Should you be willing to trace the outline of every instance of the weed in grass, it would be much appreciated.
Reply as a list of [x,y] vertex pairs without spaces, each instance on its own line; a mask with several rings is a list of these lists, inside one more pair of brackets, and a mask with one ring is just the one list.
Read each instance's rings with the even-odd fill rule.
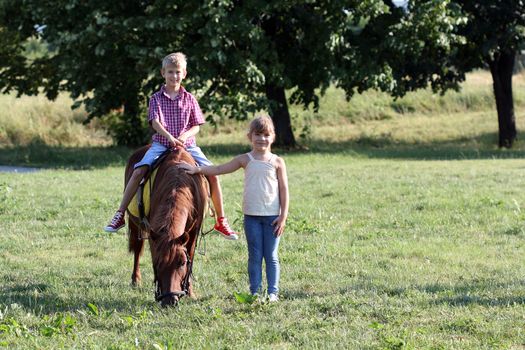
[[31,332],[30,331],[25,325],[21,324],[13,318],[12,317],[8,317],[4,319],[3,318],[0,324],[0,333],[8,335],[9,334],[15,335],[17,337],[27,337],[31,336]]
[[73,333],[75,327],[77,322],[75,318],[67,314],[65,315],[60,313],[51,318],[44,316],[43,320],[44,324],[40,326],[39,330],[42,335],[47,337],[51,337],[58,334],[69,334]]
[[461,318],[456,320],[452,320],[444,324],[440,329],[453,333],[466,333],[475,334],[479,331],[477,330],[480,320],[476,320],[472,318],[468,317],[466,318]]
[[252,304],[256,301],[258,300],[258,295],[252,295],[248,293],[238,292],[234,292],[234,296],[237,301],[238,302],[242,304]]

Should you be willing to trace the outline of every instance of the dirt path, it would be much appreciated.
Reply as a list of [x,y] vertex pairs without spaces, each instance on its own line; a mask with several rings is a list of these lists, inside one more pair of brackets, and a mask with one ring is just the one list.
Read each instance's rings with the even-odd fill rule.
[[24,173],[28,173],[40,171],[42,169],[36,168],[25,167],[11,166],[6,166],[0,165],[0,172],[5,172]]

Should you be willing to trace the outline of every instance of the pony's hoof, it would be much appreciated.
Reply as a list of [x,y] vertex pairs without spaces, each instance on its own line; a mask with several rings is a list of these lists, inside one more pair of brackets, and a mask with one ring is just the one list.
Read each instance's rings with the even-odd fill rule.
[[131,285],[133,288],[137,288],[141,286],[141,281],[139,280],[133,280],[131,281]]

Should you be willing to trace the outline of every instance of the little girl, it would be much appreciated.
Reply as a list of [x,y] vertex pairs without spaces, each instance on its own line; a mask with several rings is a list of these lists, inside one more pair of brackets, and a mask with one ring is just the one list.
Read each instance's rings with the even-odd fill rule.
[[231,173],[242,167],[245,172],[243,203],[244,225],[249,254],[248,265],[248,270],[250,285],[250,292],[254,295],[260,291],[262,280],[262,263],[263,257],[266,265],[267,291],[270,302],[278,301],[278,289],[280,270],[278,255],[278,249],[280,238],[283,233],[288,214],[289,200],[288,182],[285,163],[283,159],[271,153],[271,146],[275,138],[274,126],[270,118],[266,116],[261,116],[254,119],[250,124],[248,135],[252,148],[251,152],[237,156],[227,163],[215,166],[199,166],[195,167],[185,163],[178,165],[190,174],[200,173],[209,176]]

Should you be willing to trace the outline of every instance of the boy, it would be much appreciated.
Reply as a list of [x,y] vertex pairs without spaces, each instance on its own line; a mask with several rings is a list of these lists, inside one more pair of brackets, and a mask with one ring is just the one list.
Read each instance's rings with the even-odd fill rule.
[[[204,118],[198,103],[194,97],[181,86],[182,81],[186,76],[187,61],[184,54],[178,52],[167,55],[162,62],[161,74],[165,81],[165,85],[150,98],[148,118],[151,126],[156,132],[152,138],[152,146],[148,150],[141,161],[134,165],[134,170],[126,187],[119,208],[110,222],[105,228],[106,232],[116,232],[125,225],[124,214],[140,183],[148,168],[161,153],[170,147],[184,147],[193,157],[200,167],[212,164],[196,144],[195,136],[204,122]],[[214,227],[225,239],[237,240],[238,236],[230,227],[224,213],[221,187],[217,176],[206,176],[210,184],[212,201],[217,214],[217,221]]]

